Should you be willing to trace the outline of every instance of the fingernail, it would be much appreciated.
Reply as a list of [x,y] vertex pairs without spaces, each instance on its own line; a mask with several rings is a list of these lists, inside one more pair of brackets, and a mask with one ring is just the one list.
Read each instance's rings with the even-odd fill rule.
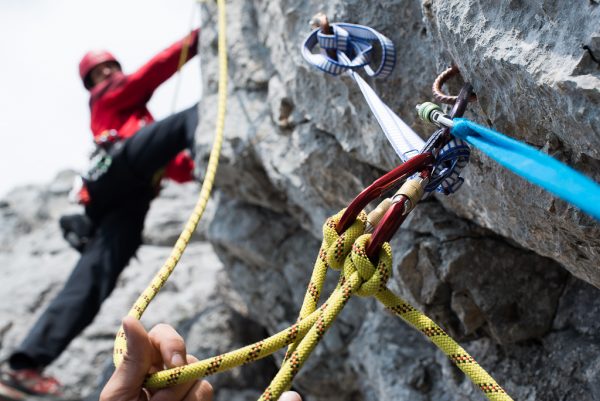
[[185,360],[184,360],[182,355],[178,353],[174,353],[171,359],[171,363],[172,365],[177,367],[182,366],[185,364]]
[[298,394],[296,392],[290,391],[286,391],[288,392],[284,392],[279,399],[279,401],[296,401],[300,398]]

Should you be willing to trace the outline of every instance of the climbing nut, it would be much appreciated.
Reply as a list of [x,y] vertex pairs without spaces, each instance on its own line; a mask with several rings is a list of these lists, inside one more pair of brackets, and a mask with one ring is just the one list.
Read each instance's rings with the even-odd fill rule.
[[366,247],[372,234],[363,234],[355,242],[349,257],[345,260],[343,273],[346,278],[352,274],[357,273],[362,281],[361,285],[355,293],[360,296],[371,296],[385,289],[387,282],[391,276],[392,272],[392,257],[391,246],[387,242],[383,244],[378,256],[378,262],[376,266],[368,259],[366,252]]

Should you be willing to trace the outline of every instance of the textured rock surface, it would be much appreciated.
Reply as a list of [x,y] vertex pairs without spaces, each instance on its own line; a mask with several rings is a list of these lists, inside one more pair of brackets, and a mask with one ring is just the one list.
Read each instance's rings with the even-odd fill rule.
[[[481,100],[470,108],[469,117],[531,144],[600,180],[596,147],[600,69],[581,45],[598,46],[600,8],[593,1],[575,9],[546,1],[530,2],[501,1],[492,8],[476,3],[425,1],[376,3],[351,1],[320,3],[313,1],[247,1],[231,4],[228,34],[231,43],[251,42],[259,56],[250,59],[246,50],[229,58],[233,67],[224,161],[217,183],[223,194],[207,237],[216,247],[234,287],[248,306],[248,315],[273,333],[293,321],[302,297],[297,284],[307,279],[318,245],[323,219],[343,206],[367,184],[397,162],[356,86],[348,77],[330,77],[305,65],[298,49],[307,30],[307,20],[318,10],[324,10],[332,19],[371,25],[395,41],[399,54],[396,70],[388,80],[371,82],[375,90],[401,116],[425,135],[432,130],[415,120],[414,104],[430,98],[430,83],[443,67],[455,62],[463,72],[463,77],[473,83]],[[464,344],[517,399],[595,399],[595,381],[587,379],[599,361],[592,322],[586,319],[590,303],[573,302],[573,291],[593,298],[600,284],[599,227],[591,218],[504,170],[476,151],[466,172],[466,185],[455,197],[430,199],[417,210],[393,242],[396,261],[393,288],[421,308]],[[297,386],[313,399],[434,399],[439,400],[484,399],[453,366],[421,336],[381,311],[381,307],[367,300],[354,300],[297,379]],[[211,118],[204,118],[201,128],[200,153],[205,155],[211,144],[205,133],[212,132]],[[564,328],[562,312],[583,324],[579,329]],[[214,93],[204,103],[207,117],[215,114]],[[561,375],[566,365],[576,372],[570,385]],[[214,44],[214,30],[206,29],[203,37]],[[575,355],[585,349],[591,351],[585,361]],[[568,349],[568,357],[562,362],[554,356]],[[255,69],[264,68],[269,74],[256,78]],[[216,71],[216,65],[206,57],[209,70]]]
[[[229,3],[230,85],[225,140],[214,201],[184,263],[146,320],[147,325],[166,320],[185,333],[194,351],[203,356],[227,350],[285,328],[295,320],[320,242],[322,220],[346,205],[365,185],[398,163],[353,81],[346,77],[331,77],[311,68],[301,59],[299,47],[308,30],[307,20],[320,9],[334,20],[370,25],[390,37],[398,48],[398,63],[390,79],[370,82],[388,105],[426,137],[432,129],[415,120],[414,105],[430,98],[430,86],[438,71],[454,62],[479,95],[467,116],[539,148],[600,181],[599,125],[600,59],[600,5],[595,0],[575,5],[546,1],[499,0],[493,6],[479,1],[394,0],[383,3],[344,1],[243,0]],[[600,300],[600,226],[593,219],[511,174],[475,150],[465,173],[466,184],[454,197],[431,197],[414,211],[393,240],[395,272],[389,286],[434,319],[451,334],[518,400],[600,401]],[[294,382],[307,400],[484,400],[484,396],[427,339],[369,299],[352,299]],[[11,282],[0,311],[0,346],[3,355],[17,343],[34,316],[59,288],[76,257],[60,240],[55,219],[65,208],[66,176],[46,187],[18,189],[0,203],[0,259]],[[152,274],[148,266],[159,266],[196,198],[196,186],[167,188],[153,206],[139,260],[126,270],[117,289],[94,323],[49,370],[66,383],[69,397],[98,396],[92,391],[102,369],[109,365],[112,334],[122,314]],[[197,149],[201,166],[207,162],[216,113],[216,7],[209,2],[202,38],[204,70],[207,82]],[[272,376],[275,361],[214,377],[218,400],[253,400]],[[220,262],[211,254],[203,238],[212,243]],[[337,278],[331,273],[326,286],[329,291]],[[31,267],[45,268],[42,276]],[[211,271],[207,278],[197,267]]]
[[[441,60],[452,61],[459,66],[465,78],[472,82],[479,96],[476,118],[514,137],[540,148],[599,181],[600,177],[598,144],[600,140],[598,105],[600,101],[600,65],[592,62],[590,54],[581,45],[591,46],[598,53],[600,10],[597,3],[588,2],[578,7],[561,6],[551,1],[503,1],[491,9],[478,1],[458,2],[432,2],[424,2],[426,22]],[[577,276],[599,287],[600,232],[597,222],[570,206],[505,171],[482,156],[472,163],[467,180],[467,189],[450,202],[453,209],[502,235],[513,239],[521,245],[558,261]]]
[[[0,294],[0,357],[4,358],[16,347],[45,306],[61,288],[77,259],[77,255],[62,238],[56,220],[62,213],[79,211],[68,205],[66,195],[72,181],[72,173],[65,172],[47,187],[32,187],[20,188],[10,193],[2,202],[2,224],[3,246],[0,259],[6,284]],[[169,186],[164,189],[160,198],[155,201],[148,217],[144,235],[146,245],[142,246],[137,256],[124,271],[115,290],[91,325],[73,341],[57,361],[48,368],[47,373],[56,376],[64,386],[64,399],[98,399],[99,383],[103,383],[112,372],[112,351],[114,336],[121,319],[170,253],[172,243],[166,243],[175,230],[180,231],[196,199],[198,187],[193,185]],[[143,319],[147,329],[160,322],[169,322],[189,339],[188,352],[203,357],[258,340],[264,336],[264,328],[240,315],[221,300],[233,298],[224,277],[217,279],[223,267],[208,243],[197,240],[206,234],[201,226],[176,271],[149,308]],[[273,361],[268,359],[252,369],[221,375],[215,383],[218,387],[217,400],[251,400],[265,386],[275,367]]]

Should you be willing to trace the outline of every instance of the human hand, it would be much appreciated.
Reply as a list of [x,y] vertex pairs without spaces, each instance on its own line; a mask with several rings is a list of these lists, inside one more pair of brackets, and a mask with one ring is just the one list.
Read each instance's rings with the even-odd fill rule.
[[[211,385],[206,381],[195,380],[168,388],[150,391],[142,387],[147,374],[168,368],[172,368],[180,366],[197,361],[195,357],[186,354],[185,344],[183,339],[172,327],[165,324],[158,324],[147,333],[140,322],[136,318],[126,317],[122,321],[127,340],[127,351],[120,366],[115,371],[102,391],[99,401],[213,401],[213,391]],[[291,398],[287,401],[298,401],[297,399]]]

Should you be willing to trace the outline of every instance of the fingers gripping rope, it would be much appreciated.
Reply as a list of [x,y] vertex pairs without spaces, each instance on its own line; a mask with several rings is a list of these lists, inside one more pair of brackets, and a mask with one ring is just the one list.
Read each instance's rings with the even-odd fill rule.
[[[366,256],[366,246],[370,238],[369,234],[364,234],[366,217],[363,212],[345,233],[338,235],[335,230],[343,211],[326,221],[324,228],[324,239],[315,266],[301,315],[297,323],[266,339],[239,349],[182,367],[163,371],[150,375],[144,385],[149,388],[161,388],[175,385],[227,370],[262,358],[289,344],[293,344],[280,370],[259,400],[277,400],[282,392],[291,386],[291,382],[310,354],[349,299],[354,294],[365,296],[373,295],[391,311],[423,333],[451,359],[485,394],[491,401],[510,401],[511,399],[497,383],[475,361],[471,356],[432,321],[408,303],[394,294],[385,285],[391,275],[392,255],[389,244],[384,244],[378,256],[378,263],[375,267]],[[328,266],[342,271],[338,286],[321,307],[316,308]]]
[[[155,373],[146,378],[145,386],[149,388],[162,388],[179,384],[233,368],[267,356],[288,344],[292,344],[281,369],[260,399],[265,400],[277,400],[290,383],[353,293],[362,296],[374,295],[390,309],[425,334],[456,363],[485,394],[491,401],[511,401],[502,389],[467,353],[428,318],[386,288],[386,283],[391,275],[392,255],[390,246],[386,243],[382,246],[378,256],[378,263],[375,267],[367,257],[366,250],[370,235],[364,235],[366,216],[363,211],[347,231],[338,236],[336,229],[344,210],[328,220],[324,227],[324,239],[297,323],[268,338],[242,348],[188,365]],[[139,319],[147,306],[166,281],[181,257],[202,215],[209,197],[216,172],[222,141],[225,114],[227,79],[227,62],[225,32],[225,0],[218,0],[219,18],[219,98],[215,140],[198,202],[171,254],[150,285],[138,299],[128,314]],[[328,266],[342,271],[338,286],[322,306],[316,309]],[[126,351],[126,338],[121,327],[115,340],[114,359],[117,366],[121,363]],[[384,74],[390,66],[383,62],[373,74]]]

